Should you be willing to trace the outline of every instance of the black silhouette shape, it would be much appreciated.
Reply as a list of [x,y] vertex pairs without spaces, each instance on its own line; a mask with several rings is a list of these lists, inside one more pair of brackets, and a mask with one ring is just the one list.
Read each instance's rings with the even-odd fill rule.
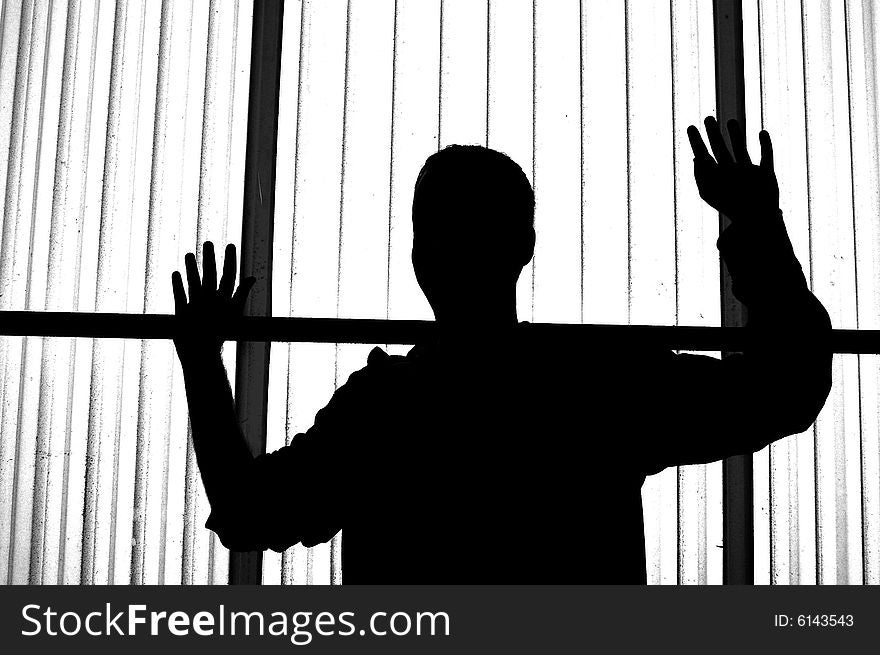
[[253,458],[239,433],[215,328],[226,317],[239,314],[253,280],[246,280],[234,295],[235,250],[229,245],[218,289],[212,244],[205,243],[202,280],[192,254],[186,256],[189,301],[179,273],[173,275],[176,309],[183,326],[176,344],[185,375],[195,451],[212,509],[208,524],[232,550],[255,550],[325,542],[343,528],[343,578],[345,583],[644,583],[646,579],[641,490],[645,477],[670,466],[702,463],[756,451],[779,438],[808,429],[823,405],[830,388],[830,318],[808,287],[787,235],[779,208],[770,137],[761,132],[761,165],[752,165],[738,123],[727,124],[733,152],[726,148],[718,124],[711,116],[705,122],[713,159],[695,127],[689,127],[697,183],[703,200],[733,219],[717,243],[734,280],[734,292],[749,308],[750,349],[723,359],[633,347],[629,352],[608,352],[601,343],[538,342],[516,317],[514,285],[534,246],[532,189],[520,168],[504,155],[481,147],[451,146],[429,157],[415,185],[413,261],[418,280],[436,314],[438,340],[414,347],[406,357],[388,355],[378,347],[317,415],[314,426],[280,450]]

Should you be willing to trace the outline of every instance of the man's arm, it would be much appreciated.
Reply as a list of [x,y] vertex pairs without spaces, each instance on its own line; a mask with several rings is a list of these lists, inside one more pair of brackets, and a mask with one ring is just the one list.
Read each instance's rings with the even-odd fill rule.
[[233,397],[221,357],[222,341],[217,335],[218,329],[225,321],[241,316],[245,300],[254,282],[253,278],[245,279],[233,295],[236,271],[236,257],[234,245],[227,246],[223,275],[218,286],[213,245],[207,241],[203,248],[203,275],[200,279],[195,257],[191,252],[186,255],[185,262],[188,287],[188,298],[179,272],[173,272],[172,281],[179,332],[174,342],[182,368],[189,410],[192,439],[197,462],[212,512],[226,514],[241,506],[248,506],[242,497],[249,493],[253,456],[239,428]]
[[[241,316],[245,300],[254,280],[248,277],[233,295],[236,261],[234,246],[227,246],[223,275],[218,287],[213,247],[209,241],[203,251],[204,276],[200,279],[194,255],[188,254],[185,259],[189,296],[185,293],[180,273],[173,274],[175,305],[181,328],[175,343],[184,375],[195,455],[212,511],[205,526],[217,533],[225,547],[241,551],[272,549],[280,551],[300,541],[307,546],[326,541],[342,528],[343,501],[336,496],[332,478],[348,479],[348,462],[356,461],[359,455],[351,453],[350,435],[365,423],[370,412],[368,399],[374,384],[366,369],[356,372],[333,396],[328,405],[317,414],[314,426],[303,434],[296,435],[287,447],[253,457],[239,427],[233,397],[220,356],[222,342],[216,335],[223,322]],[[386,358],[375,352],[370,356],[371,371],[382,370]]]
[[375,469],[369,463],[374,454],[369,426],[373,424],[372,417],[377,410],[375,401],[376,391],[386,355],[377,348],[371,353],[368,366],[352,374],[346,383],[338,388],[326,406],[317,413],[314,424],[306,432],[295,435],[288,445],[251,459],[246,473],[247,487],[223,504],[213,505],[207,527],[216,532],[225,546],[240,550],[263,550],[268,548],[280,552],[299,542],[307,547],[326,542],[342,529],[345,517],[350,516],[369,491],[361,486],[361,471]]
[[696,128],[690,127],[688,132],[695,155],[695,176],[702,198],[733,221],[717,241],[732,278],[734,295],[747,306],[749,342],[744,352],[721,360],[705,356],[667,353],[653,368],[659,377],[651,380],[656,402],[653,413],[665,432],[645,448],[647,473],[653,473],[672,465],[703,463],[755,451],[780,438],[807,430],[825,403],[831,383],[830,321],[827,312],[809,290],[801,268],[793,252],[778,205],[778,188],[773,168],[772,145],[766,131],[761,133],[762,158],[759,167],[750,163],[743,134],[734,120],[728,124],[734,156],[723,142],[718,124],[711,118],[705,122],[715,159],[709,154]]

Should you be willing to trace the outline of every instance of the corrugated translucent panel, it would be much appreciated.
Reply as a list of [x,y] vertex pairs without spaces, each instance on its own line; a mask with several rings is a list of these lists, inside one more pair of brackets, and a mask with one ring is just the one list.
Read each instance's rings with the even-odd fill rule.
[[[279,121],[275,237],[276,250],[273,265],[273,314],[278,315],[335,316],[339,307],[343,235],[343,211],[346,182],[344,149],[350,136],[347,129],[350,67],[359,68],[359,63],[353,55],[353,29],[352,9],[345,0],[305,1],[285,7],[280,112],[287,120]],[[308,428],[315,414],[328,400],[336,384],[337,350],[333,345],[277,345],[271,349],[267,449],[272,450],[289,442],[293,435]],[[338,536],[332,542],[307,549],[298,544],[280,557],[268,551],[264,558],[267,582],[278,581],[279,571],[284,582],[327,583],[340,576],[340,541]],[[351,219],[376,219],[375,215],[360,212]],[[370,11],[360,12],[358,17],[369,21]],[[387,115],[374,128],[390,124]],[[377,156],[387,157],[387,142]],[[382,232],[387,236],[387,209]],[[375,95],[386,97],[391,90],[385,89]],[[308,504],[308,497],[290,500]],[[385,175],[382,188],[389,186]]]
[[[221,243],[239,240],[250,43],[250,2],[176,2],[59,0],[55,2],[7,2],[3,4],[0,121],[4,188],[0,275],[1,309],[171,313],[170,273],[206,238]],[[0,581],[16,583],[137,583],[226,582],[229,559],[211,533],[203,528],[208,508],[188,442],[188,423],[182,382],[170,342],[4,338],[0,344]]]
[[[521,166],[530,181],[534,182],[535,154],[535,88],[534,84],[536,24],[534,20],[534,3],[530,0],[516,0],[501,2],[490,2],[488,51],[489,55],[488,84],[488,147],[503,151]],[[521,320],[534,320],[534,265],[530,262],[522,272],[517,289],[518,312]],[[422,162],[417,163],[413,170],[417,170],[424,159],[422,155]]]
[[[852,179],[857,305],[857,324],[860,329],[880,329],[880,120],[878,54],[880,50],[880,11],[874,2],[847,3],[846,25],[849,83],[849,112],[852,154]],[[880,358],[873,356],[861,356],[857,366],[858,372],[861,446],[863,581],[867,584],[880,584]]]
[[[629,3],[625,6],[627,85],[626,89],[627,123],[626,127],[628,203],[627,208],[628,266],[626,273],[628,289],[627,319],[633,323],[719,324],[717,252],[714,245],[717,235],[717,216],[701,203],[692,180],[692,158],[684,133],[687,126],[714,112],[714,54],[711,6],[691,1],[670,3]],[[721,581],[721,516],[720,469],[719,465],[667,470],[647,481],[643,490],[649,582],[655,583],[704,583]]]
[[[876,10],[874,2],[786,2],[763,0],[744,3],[747,109],[752,134],[764,126],[773,136],[783,209],[791,237],[814,292],[827,307],[835,328],[878,328],[880,287],[880,203],[878,199],[878,130],[876,53],[878,41]],[[755,456],[756,581],[777,584],[851,584],[880,582],[878,515],[878,371],[875,357],[835,356],[833,371],[834,385],[817,423],[807,433],[781,441]]]
[[[714,111],[714,59],[711,5],[695,0],[663,2],[489,0],[303,1],[286,6],[282,71],[273,296],[273,314],[385,318],[430,318],[430,311],[414,279],[410,261],[412,188],[425,157],[451,142],[486,145],[512,155],[534,183],[537,196],[535,261],[523,273],[518,291],[520,317],[525,320],[571,322],[719,324],[717,216],[702,206],[693,183],[685,127]],[[666,471],[645,485],[650,582],[721,582],[721,479],[718,465]],[[309,426],[334,389],[365,363],[368,346],[277,345],[271,356],[268,448],[275,449]],[[301,583],[339,581],[338,540],[331,545],[265,555],[264,582]]]
[[[691,0],[673,5],[671,16],[673,104],[672,111],[675,234],[675,321],[682,325],[718,325],[720,321],[720,305],[715,291],[719,284],[718,254],[714,244],[718,234],[717,214],[697,196],[693,179],[692,152],[681,132],[690,124],[699,122],[703,116],[715,113],[714,38],[711,10],[707,3]],[[678,471],[678,581],[682,584],[721,584],[723,575],[722,463],[703,466],[680,467]]]

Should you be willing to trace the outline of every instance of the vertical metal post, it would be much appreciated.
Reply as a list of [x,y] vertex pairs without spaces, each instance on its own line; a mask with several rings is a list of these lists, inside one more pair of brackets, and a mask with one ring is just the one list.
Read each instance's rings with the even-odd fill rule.
[[[753,468],[751,455],[727,458],[723,464],[723,537],[724,541],[723,580],[725,584],[754,584]],[[745,93],[743,51],[742,0],[714,0],[715,65],[717,117],[723,127],[729,119],[737,119],[745,130]],[[721,266],[721,318],[723,327],[744,326],[747,318],[746,309],[733,295],[730,275],[722,261]],[[726,216],[720,215],[720,230],[724,229],[730,222]],[[724,352],[722,358],[731,353]]]
[[[254,0],[246,149],[240,273],[241,279],[253,275],[258,281],[250,295],[246,313],[251,316],[271,316],[273,230],[282,34],[284,0]],[[266,435],[270,342],[239,342],[237,348],[235,391],[236,407],[241,429],[254,455],[266,452]],[[259,584],[261,580],[262,552],[232,552],[230,556],[229,584]]]

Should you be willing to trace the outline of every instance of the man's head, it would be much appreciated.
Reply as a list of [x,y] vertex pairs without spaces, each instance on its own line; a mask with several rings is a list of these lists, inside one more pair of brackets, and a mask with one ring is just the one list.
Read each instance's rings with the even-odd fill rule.
[[453,145],[428,157],[416,181],[413,205],[414,240],[412,258],[417,279],[439,321],[447,322],[492,320],[507,311],[515,318],[515,288],[518,275],[533,255],[535,238],[534,227],[534,195],[527,177],[516,163],[504,154],[483,147]]

